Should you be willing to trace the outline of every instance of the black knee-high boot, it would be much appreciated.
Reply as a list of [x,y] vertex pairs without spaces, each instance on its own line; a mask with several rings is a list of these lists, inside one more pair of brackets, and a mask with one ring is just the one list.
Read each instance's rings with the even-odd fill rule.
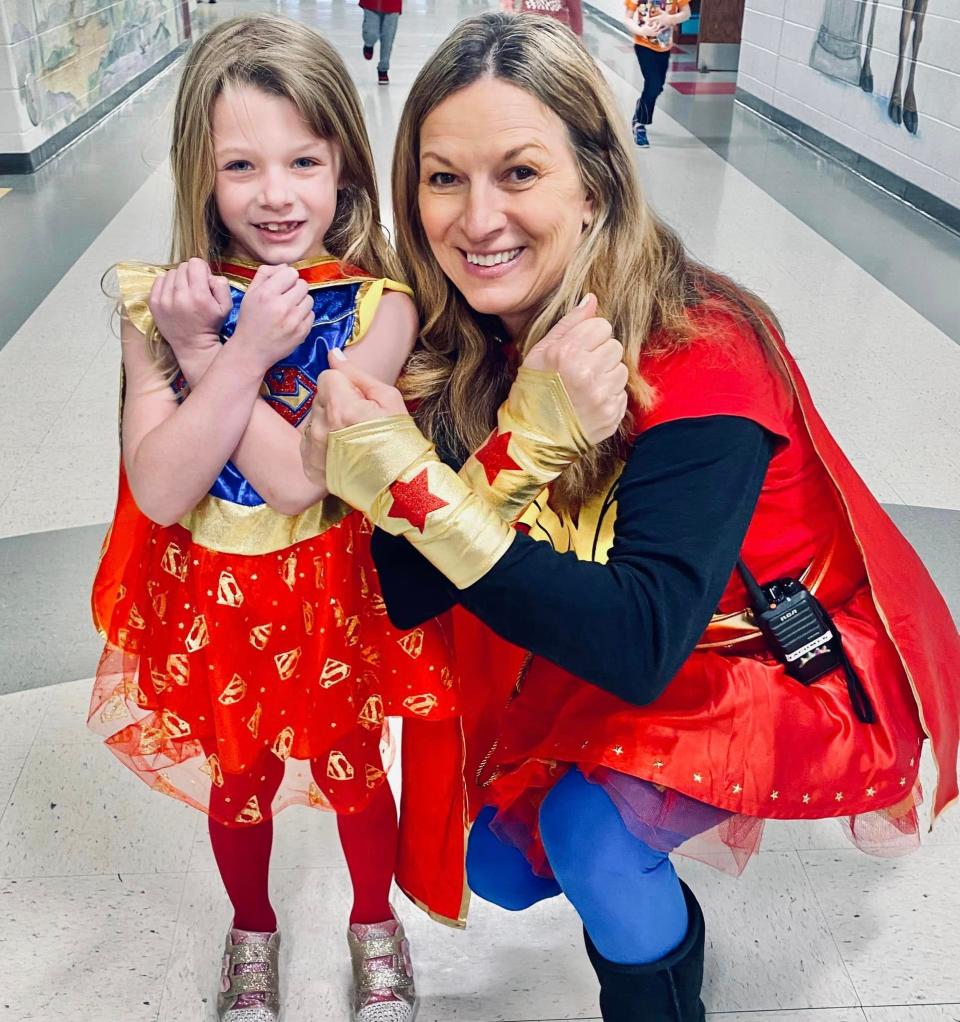
[[705,1012],[700,997],[703,975],[705,932],[702,911],[691,890],[681,882],[689,917],[688,931],[682,943],[668,955],[658,961],[641,965],[624,965],[607,961],[597,950],[588,934],[584,932],[588,955],[600,981],[600,1006],[604,1022],[704,1022]]

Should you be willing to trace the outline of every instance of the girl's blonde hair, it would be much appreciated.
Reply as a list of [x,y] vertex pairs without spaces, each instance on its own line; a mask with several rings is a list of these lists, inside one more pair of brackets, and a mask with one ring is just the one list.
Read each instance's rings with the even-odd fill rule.
[[[290,19],[266,13],[229,19],[202,37],[189,54],[176,98],[171,156],[175,193],[171,262],[176,264],[197,256],[213,263],[222,258],[230,240],[217,211],[214,195],[216,169],[212,124],[213,104],[226,87],[251,86],[290,100],[315,136],[336,141],[342,150],[341,180],[334,219],[323,241],[328,252],[344,262],[358,265],[370,274],[402,280],[400,265],[380,223],[379,194],[373,157],[364,122],[361,102],[345,65],[333,47],[316,31]],[[148,340],[153,358],[166,368],[173,355],[155,332]]]
[[[561,281],[516,344],[521,357],[589,291],[597,295],[600,310],[624,346],[633,406],[641,412],[651,406],[654,396],[638,371],[641,353],[668,351],[703,335],[690,323],[690,307],[717,307],[749,324],[765,347],[776,345],[770,330],[778,328],[772,312],[760,299],[689,257],[677,235],[655,216],[642,197],[619,111],[597,65],[569,31],[551,18],[488,12],[462,21],[424,66],[413,85],[401,117],[393,164],[393,201],[398,252],[411,277],[422,320],[422,342],[413,355],[403,379],[404,394],[417,403],[416,417],[424,430],[461,455],[478,447],[491,429],[512,377],[496,336],[496,320],[475,313],[435,261],[418,210],[420,128],[429,114],[449,96],[482,78],[495,77],[524,90],[556,114],[566,126],[585,191],[593,200],[593,213]],[[600,445],[565,472],[552,491],[558,506],[571,507],[601,488],[614,472],[632,427],[629,415],[617,436]]]

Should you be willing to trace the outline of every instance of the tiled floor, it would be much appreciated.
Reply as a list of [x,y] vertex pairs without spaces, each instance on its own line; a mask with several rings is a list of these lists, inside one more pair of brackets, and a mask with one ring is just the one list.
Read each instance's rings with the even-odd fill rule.
[[[99,279],[120,258],[164,258],[171,186],[160,145],[179,68],[173,68],[88,138],[32,179],[5,181],[3,288],[11,297],[0,314],[0,368],[11,385],[0,408],[0,955],[6,967],[0,989],[0,1021],[210,1022],[228,907],[212,861],[203,817],[141,785],[83,726],[98,645],[87,620],[87,590],[114,497],[119,349]],[[732,273],[772,301],[827,420],[865,478],[925,559],[955,611],[960,615],[960,345],[960,313],[944,296],[960,268],[960,241],[819,162],[818,158],[733,109],[728,96],[666,92],[657,116],[651,151],[637,153],[638,168],[655,205],[699,257]],[[709,942],[705,998],[713,1018],[738,1022],[952,1022],[960,1019],[960,810],[946,817],[915,856],[897,860],[873,860],[852,849],[834,823],[771,826],[763,852],[738,881],[686,860],[679,865],[705,903]],[[423,1022],[542,1022],[597,1018],[596,993],[573,912],[559,899],[514,916],[475,900],[466,932],[452,932],[402,905],[419,967]],[[294,808],[278,819],[272,882],[284,929],[285,1022],[341,1022],[347,1018],[344,928],[347,882],[332,819]],[[457,19],[487,7],[487,0],[406,0],[388,89],[379,88],[359,51],[359,12],[346,0],[223,0],[192,8],[200,27],[238,12],[274,8],[320,26],[341,49],[360,87],[383,183],[403,98],[416,71]],[[636,98],[637,72],[629,42],[588,17],[586,43],[602,62],[626,119]],[[676,84],[701,82],[688,50],[680,49],[671,76]],[[115,181],[100,173],[117,152],[138,152]],[[71,195],[84,214],[65,224],[52,212]],[[5,229],[12,223],[44,225],[32,247],[29,229]],[[897,269],[903,251],[912,265]]]

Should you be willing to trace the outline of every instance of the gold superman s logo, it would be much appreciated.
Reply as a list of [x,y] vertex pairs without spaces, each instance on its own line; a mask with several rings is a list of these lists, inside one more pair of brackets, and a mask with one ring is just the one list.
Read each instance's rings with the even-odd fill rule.
[[218,697],[218,701],[225,706],[235,704],[244,698],[247,690],[247,686],[244,680],[240,675],[235,673]]
[[384,717],[384,709],[382,699],[380,695],[374,694],[367,699],[358,716],[358,721],[366,730],[373,731],[379,729],[382,725]]
[[272,752],[282,761],[286,761],[290,756],[294,742],[295,733],[293,728],[288,726],[281,731],[277,736],[272,746]]
[[326,660],[321,671],[320,680],[321,688],[328,689],[343,681],[350,676],[351,670],[349,665],[331,657]]
[[266,646],[272,631],[272,623],[268,623],[262,625],[256,626],[250,630],[249,640],[250,644],[259,650],[263,650]]
[[408,709],[413,713],[420,716],[427,716],[438,703],[437,697],[431,693],[426,693],[407,697],[403,702],[403,706]]
[[326,774],[329,779],[340,781],[344,781],[352,779],[355,774],[354,768],[343,752],[336,750],[332,750],[328,757]]
[[231,572],[225,570],[220,573],[218,584],[217,603],[232,608],[240,607],[244,601],[244,596],[235,578]]
[[195,617],[192,627],[185,640],[185,646],[189,653],[195,653],[209,644],[209,632],[204,614],[200,614]]
[[281,680],[287,680],[295,673],[302,654],[302,647],[297,648],[275,655],[274,659],[278,674]]
[[242,811],[235,817],[235,823],[248,824],[256,824],[262,821],[263,817],[256,794],[247,801]]
[[161,567],[164,571],[183,582],[186,578],[188,567],[187,556],[177,543],[171,541],[166,548],[161,561]]

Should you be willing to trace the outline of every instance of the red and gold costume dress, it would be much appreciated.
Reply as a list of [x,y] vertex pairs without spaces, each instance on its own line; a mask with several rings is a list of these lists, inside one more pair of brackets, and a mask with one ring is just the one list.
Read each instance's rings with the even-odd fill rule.
[[[763,819],[842,818],[858,847],[880,854],[917,844],[920,750],[928,738],[939,775],[932,808],[935,817],[957,798],[957,751],[960,726],[960,640],[948,610],[919,558],[860,479],[822,422],[792,356],[780,345],[783,378],[744,328],[724,318],[703,323],[711,339],[641,363],[641,371],[659,396],[652,410],[638,418],[638,433],[675,420],[731,415],[753,420],[778,440],[742,550],[743,559],[762,581],[800,573],[831,614],[876,710],[876,724],[858,721],[839,670],[806,687],[795,683],[765,649],[748,613],[743,585],[734,573],[706,634],[659,698],[644,707],[627,703],[540,657],[526,657],[463,610],[454,610],[455,644],[464,692],[471,810],[497,806],[499,832],[522,847],[537,871],[550,874],[538,833],[538,807],[553,784],[573,765],[608,791],[628,826],[649,843],[688,853],[737,872],[760,843]],[[612,542],[617,510],[615,482],[574,517],[554,513],[543,494],[522,519],[532,538],[550,541],[558,552],[573,550],[582,560],[605,561]]]
[[[93,593],[93,618],[106,643],[95,681],[89,721],[115,755],[154,788],[210,812],[212,786],[222,785],[225,774],[243,776],[264,754],[285,762],[284,779],[271,805],[261,805],[256,796],[232,801],[220,823],[249,826],[295,802],[349,813],[362,809],[385,777],[380,751],[386,716],[403,716],[413,739],[422,726],[433,732],[430,745],[453,750],[451,762],[422,763],[414,753],[404,759],[405,785],[398,884],[438,916],[460,919],[462,864],[436,866],[444,851],[424,841],[437,826],[463,829],[459,767],[458,689],[449,665],[446,641],[436,621],[405,633],[389,626],[369,548],[371,528],[364,518],[333,496],[294,517],[273,511],[229,462],[209,493],[180,523],[167,527],[151,522],[135,505],[121,464],[117,509],[104,545]],[[266,373],[261,397],[295,427],[305,421],[329,350],[359,342],[370,324],[384,290],[408,289],[327,258],[298,268],[312,291],[317,324],[301,346]],[[127,265],[118,268],[125,314],[145,335],[153,324],[145,301],[159,268]],[[222,331],[226,344],[235,327],[242,298],[256,267],[234,263],[218,268],[230,281],[234,307]],[[445,889],[437,874],[452,878]]]

